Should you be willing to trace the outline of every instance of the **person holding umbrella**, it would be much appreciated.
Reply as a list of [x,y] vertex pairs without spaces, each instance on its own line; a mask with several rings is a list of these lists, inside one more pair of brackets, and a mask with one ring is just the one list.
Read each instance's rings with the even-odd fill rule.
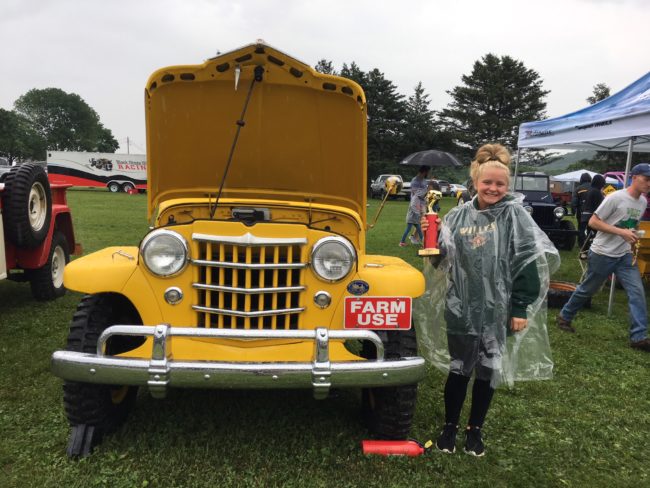
[[460,417],[470,380],[474,375],[470,413],[465,432],[465,453],[482,457],[485,452],[482,429],[496,387],[503,382],[510,384],[515,380],[549,378],[552,372],[548,336],[546,331],[545,300],[550,273],[559,263],[559,252],[535,223],[515,196],[508,194],[510,175],[510,155],[506,148],[498,144],[488,144],[479,148],[469,170],[477,192],[471,203],[456,207],[447,214],[441,227],[439,243],[443,257],[440,263],[425,261],[426,292],[416,303],[414,313],[421,353],[440,369],[448,373],[444,389],[445,423],[435,443],[438,451],[454,453]]
[[406,239],[414,226],[420,242],[424,239],[420,225],[420,221],[426,209],[426,203],[425,198],[428,188],[428,184],[426,179],[430,170],[429,166],[420,166],[417,175],[411,181],[411,198],[408,210],[406,216],[406,227],[399,244],[400,247],[407,246]]
[[[451,154],[443,151],[435,150],[426,150],[413,153],[404,158],[399,164],[411,166],[419,166],[418,174],[411,182],[411,202],[406,218],[407,226],[398,246],[407,246],[406,239],[412,227],[414,227],[421,243],[423,239],[422,232],[420,226],[420,218],[426,211],[426,203],[425,198],[427,190],[427,184],[426,179],[431,167],[460,167],[463,165]],[[414,239],[411,240],[414,244],[418,242]]]

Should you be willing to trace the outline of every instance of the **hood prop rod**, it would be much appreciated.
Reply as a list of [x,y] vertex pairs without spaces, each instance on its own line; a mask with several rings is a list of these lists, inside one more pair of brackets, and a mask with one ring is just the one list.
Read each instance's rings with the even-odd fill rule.
[[230,167],[241,130],[245,125],[245,116],[255,83],[256,82],[261,82],[263,78],[264,66],[259,65],[254,68],[254,76],[250,84],[240,119],[236,121],[237,128],[235,136],[232,144],[227,162],[216,198],[214,206],[210,211],[210,219],[213,219],[217,208],[218,204],[226,179]]

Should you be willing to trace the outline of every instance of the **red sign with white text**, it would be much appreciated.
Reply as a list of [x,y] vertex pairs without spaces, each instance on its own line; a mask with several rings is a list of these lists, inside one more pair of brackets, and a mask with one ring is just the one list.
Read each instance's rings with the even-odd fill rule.
[[345,297],[344,329],[358,329],[391,330],[398,329],[407,330],[411,328],[411,311],[412,301],[411,297]]

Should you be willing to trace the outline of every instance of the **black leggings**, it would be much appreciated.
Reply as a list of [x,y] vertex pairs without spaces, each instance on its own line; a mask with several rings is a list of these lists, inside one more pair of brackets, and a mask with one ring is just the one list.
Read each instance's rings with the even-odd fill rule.
[[[444,391],[445,407],[445,422],[458,425],[461,411],[466,395],[468,383],[471,378],[450,372],[448,376]],[[468,425],[478,427],[482,427],[490,405],[495,390],[490,386],[490,381],[475,378],[472,393],[472,402]]]

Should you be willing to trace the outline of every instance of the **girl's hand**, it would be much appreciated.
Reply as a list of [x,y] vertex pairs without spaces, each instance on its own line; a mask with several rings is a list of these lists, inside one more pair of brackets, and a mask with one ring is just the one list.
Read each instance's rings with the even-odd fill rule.
[[511,320],[511,330],[514,332],[518,332],[525,329],[527,326],[527,319],[523,318],[512,317]]
[[[422,216],[420,221],[421,229],[423,232],[427,230],[429,225],[429,223],[426,217],[427,216]],[[442,222],[442,221],[439,217],[438,219],[437,217],[436,222],[439,228]]]
[[428,221],[425,216],[422,216],[420,222],[421,228],[423,232],[427,230],[429,225]]

